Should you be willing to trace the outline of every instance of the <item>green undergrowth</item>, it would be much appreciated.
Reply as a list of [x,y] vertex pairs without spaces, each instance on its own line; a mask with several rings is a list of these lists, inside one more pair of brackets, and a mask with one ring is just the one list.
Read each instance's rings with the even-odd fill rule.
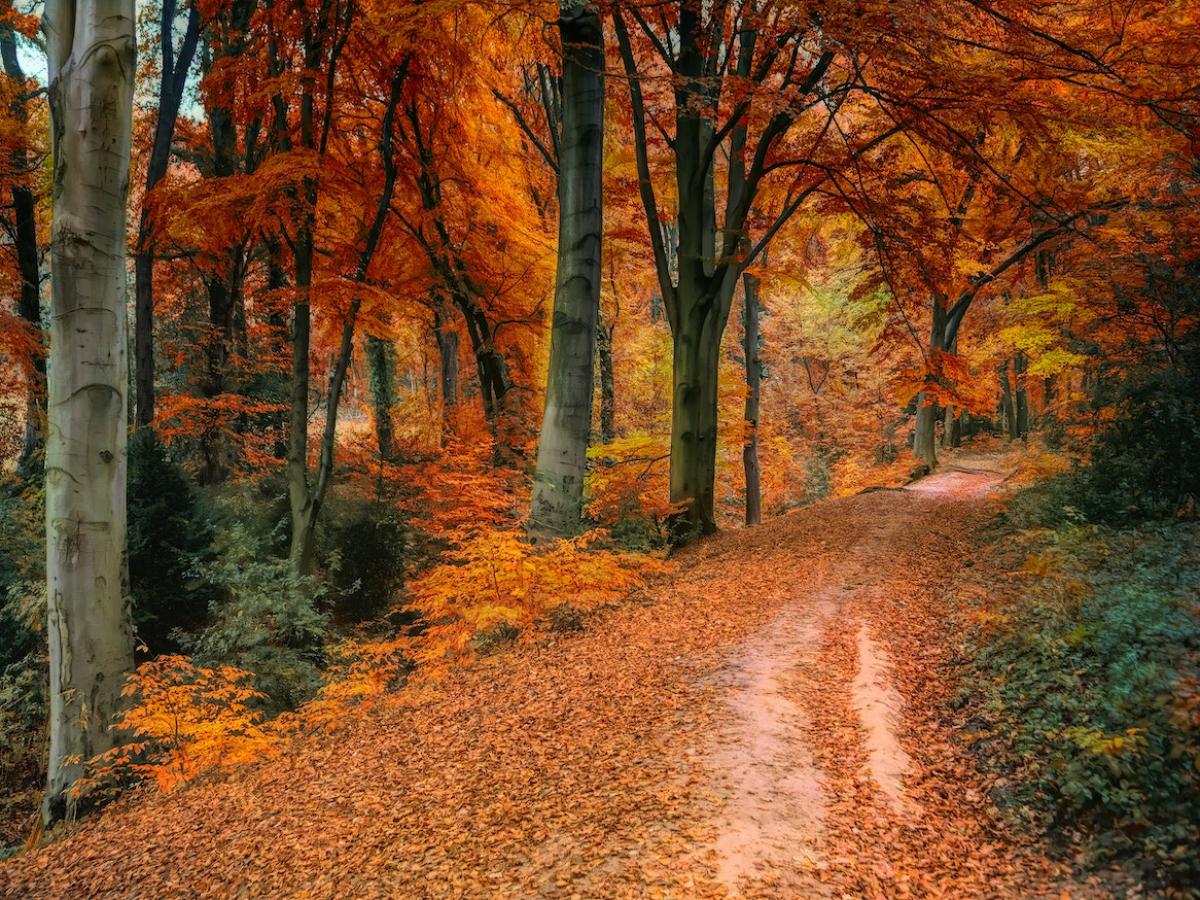
[[1066,849],[1079,841],[1096,859],[1136,866],[1148,880],[1182,886],[1200,881],[1200,525],[1177,518],[1126,518],[1101,524],[1069,502],[1089,476],[1085,469],[1032,488],[1012,500],[989,549],[986,576],[960,623],[966,673],[958,700],[966,716],[965,734],[982,764],[1000,777],[994,799],[1011,818],[1039,829]]

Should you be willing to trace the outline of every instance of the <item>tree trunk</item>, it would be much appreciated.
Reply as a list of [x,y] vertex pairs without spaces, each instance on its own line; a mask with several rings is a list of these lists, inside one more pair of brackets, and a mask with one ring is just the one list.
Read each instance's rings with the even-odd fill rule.
[[301,300],[293,304],[291,388],[286,475],[291,515],[291,541],[288,560],[294,574],[307,574],[311,571],[316,512],[309,489],[307,462],[309,391],[309,358],[311,335],[311,309],[308,300],[311,289],[312,240],[310,229],[299,237],[296,242],[296,286]]
[[1012,440],[1017,434],[1017,420],[1016,407],[1009,375],[1009,364],[1006,359],[999,368],[999,373],[1002,394],[1001,407],[1008,439]]
[[962,439],[962,414],[951,407],[946,407],[944,418],[942,444],[944,448],[960,448]]
[[34,195],[27,187],[14,185],[11,191],[14,212],[16,253],[21,287],[17,311],[36,340],[36,348],[30,363],[26,397],[25,429],[18,464],[21,469],[27,468],[43,445],[46,409],[46,362],[43,352],[44,340],[41,319],[41,297]]
[[[204,350],[204,373],[200,387],[201,395],[208,400],[215,400],[226,391],[226,375],[231,348],[235,334],[234,323],[240,284],[235,271],[228,279],[217,275],[206,280],[209,320]],[[209,416],[200,440],[202,466],[199,478],[201,484],[214,485],[224,481],[227,474],[225,463],[226,445],[223,415],[216,403],[209,406]],[[232,263],[240,268],[240,252]]]
[[612,346],[614,325],[606,325],[601,310],[597,325],[597,353],[599,362],[600,404],[600,443],[605,444],[611,443],[615,437],[615,390]]
[[75,811],[68,793],[89,758],[115,745],[112,720],[121,707],[124,676],[134,665],[129,598],[125,595],[127,351],[125,244],[125,203],[128,189],[135,54],[134,0],[48,0],[43,21],[47,44],[54,164],[50,349],[46,478],[47,565],[47,633],[50,661],[50,749],[43,817],[49,823]]
[[744,353],[747,391],[745,401],[745,437],[743,449],[743,459],[746,492],[745,507],[745,523],[749,526],[760,524],[761,518],[761,475],[758,454],[758,436],[762,369],[760,353],[758,278],[746,272],[743,276],[744,308]]
[[394,427],[392,413],[395,402],[395,349],[391,343],[373,335],[368,335],[366,343],[366,352],[369,370],[369,381],[372,394],[374,421],[378,445],[381,459],[388,460],[392,459]]
[[439,354],[439,372],[442,424],[443,434],[452,432],[454,427],[454,408],[458,405],[459,383],[459,335],[454,329],[440,299],[435,303],[434,324],[434,332]]
[[1019,351],[1014,355],[1013,366],[1015,383],[1014,388],[1015,411],[1014,409],[1015,435],[1023,440],[1027,440],[1029,428],[1029,407],[1025,379],[1025,374],[1028,367],[1027,357]]
[[[937,405],[928,399],[924,390],[917,395],[916,424],[914,438],[914,454],[919,458],[931,469],[937,466],[936,442],[936,425],[938,414]],[[939,298],[934,299],[929,347],[932,365],[937,363],[931,357],[944,349],[946,337],[946,309],[943,301]],[[940,373],[935,370],[934,377],[941,377]]]
[[[948,405],[944,409],[943,420],[942,447],[948,449],[961,447],[961,430],[960,413],[955,407]],[[952,333],[947,332],[943,336],[947,352],[957,354],[957,329]]]
[[[320,504],[310,489],[307,464],[311,333],[311,306],[318,183],[314,175],[304,178],[300,189],[302,209],[296,235],[292,242],[294,260],[296,297],[292,309],[292,347],[290,408],[287,461],[285,471],[291,517],[290,569],[294,575],[308,575],[312,570],[316,519]],[[316,87],[315,78],[323,56],[323,44],[329,23],[322,20],[315,29],[304,34],[304,71],[300,101],[299,144],[305,150],[316,151],[318,147],[314,108]]]
[[[315,177],[304,180],[305,209],[294,247],[298,298],[293,307],[293,378],[288,456],[286,472],[292,525],[289,565],[294,575],[310,575],[314,560],[316,522],[333,476],[339,404],[345,380],[352,360],[356,324],[362,303],[361,297],[352,300],[343,323],[340,346],[331,371],[318,465],[313,483],[310,487],[307,462],[307,425],[314,241],[318,187]],[[385,180],[358,264],[354,280],[361,285],[368,280],[370,263],[378,246],[394,192],[396,172],[393,153],[394,116],[408,64],[403,61],[393,72],[388,106],[381,125],[380,148]],[[313,83],[306,79],[301,102],[301,138],[303,146],[324,150],[331,117],[325,116],[323,133],[318,145],[313,128]],[[326,35],[320,29],[306,40],[306,69],[313,72],[322,58]],[[327,60],[329,84],[333,85],[333,68],[344,41],[334,47],[332,56]],[[326,104],[333,104],[333,96],[326,96]]]
[[559,220],[557,271],[544,416],[539,441],[528,529],[533,538],[560,538],[575,535],[581,526],[593,397],[594,360],[601,280],[604,84],[603,26],[593,5],[576,0],[563,0],[559,24],[564,55],[562,84],[563,112],[558,190]]
[[718,372],[720,331],[705,313],[711,305],[698,303],[687,313],[681,314],[674,334],[672,427],[670,467],[670,499],[672,504],[681,504],[684,508],[671,520],[672,541],[681,544],[716,531],[714,507],[718,411]]

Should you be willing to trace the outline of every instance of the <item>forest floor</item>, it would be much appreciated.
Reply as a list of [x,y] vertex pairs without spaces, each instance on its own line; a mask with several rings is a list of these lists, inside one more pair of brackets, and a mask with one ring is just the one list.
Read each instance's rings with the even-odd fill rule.
[[974,565],[980,529],[992,513],[1006,472],[995,457],[963,458],[905,490],[883,490],[821,503],[750,529],[726,533],[678,555],[678,571],[626,601],[588,617],[582,634],[547,634],[429,684],[412,685],[333,736],[312,736],[274,759],[162,795],[136,794],[82,823],[56,844],[0,864],[0,894],[28,897],[129,896],[453,896],[1086,897],[1111,895],[1098,879],[1082,882],[1001,823],[988,785],[958,738],[948,700],[954,690],[954,651],[944,626],[956,573]]

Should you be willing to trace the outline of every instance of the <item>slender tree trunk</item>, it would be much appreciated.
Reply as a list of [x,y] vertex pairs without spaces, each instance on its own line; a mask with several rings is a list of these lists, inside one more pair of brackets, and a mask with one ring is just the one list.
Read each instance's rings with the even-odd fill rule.
[[313,505],[309,487],[307,467],[311,324],[311,310],[309,300],[311,288],[312,242],[311,227],[307,225],[296,240],[296,285],[299,298],[292,306],[292,358],[290,407],[286,472],[292,528],[289,560],[292,571],[297,574],[306,574],[311,571],[316,510]]
[[81,775],[83,762],[115,745],[112,719],[121,707],[124,676],[134,666],[129,597],[125,594],[127,353],[125,242],[125,203],[128,189],[135,54],[134,0],[49,0],[42,23],[46,34],[54,162],[50,353],[46,478],[47,565],[47,634],[50,662],[50,749],[43,817],[48,823],[74,811],[68,791]]
[[1009,441],[1017,436],[1017,420],[1016,407],[1009,375],[1009,363],[1006,359],[999,369],[999,374],[1002,393],[1001,408],[1004,419],[1006,431]]
[[[340,399],[353,354],[355,327],[362,304],[361,298],[352,299],[343,324],[340,345],[332,367],[318,464],[313,484],[309,484],[307,460],[307,424],[311,327],[311,296],[313,269],[315,216],[318,185],[313,177],[304,183],[305,210],[295,244],[296,276],[299,298],[293,308],[293,374],[290,431],[286,474],[292,523],[289,563],[293,574],[309,575],[314,561],[316,521],[332,480]],[[393,152],[394,116],[407,67],[406,60],[393,71],[388,106],[381,125],[380,145],[385,181],[357,266],[355,281],[360,284],[368,280],[370,265],[380,240],[394,191],[396,175]],[[312,82],[308,80],[301,100],[301,136],[304,147],[314,147]],[[315,70],[326,35],[318,33],[306,45],[306,70]],[[332,59],[328,60],[330,85],[333,79],[332,68],[343,42],[336,45]],[[324,150],[326,130],[319,145]]]
[[559,202],[559,231],[556,287],[544,416],[539,441],[528,530],[532,538],[568,537],[580,531],[593,399],[594,359],[601,280],[604,89],[603,75],[604,61],[603,28],[595,6],[582,0],[562,0],[559,25],[563,49],[563,115],[558,192]]
[[744,355],[746,371],[745,426],[745,439],[743,449],[743,461],[746,489],[745,512],[745,523],[749,526],[760,524],[761,518],[761,475],[758,454],[758,438],[762,368],[760,356],[759,312],[759,278],[746,272],[743,276],[744,310]]
[[[304,178],[300,189],[302,208],[299,226],[293,242],[296,298],[292,310],[292,343],[291,390],[287,460],[285,472],[291,516],[291,538],[288,563],[294,575],[306,575],[311,572],[314,552],[315,523],[320,503],[316,502],[309,484],[307,458],[310,381],[311,305],[318,182],[314,176]],[[326,10],[322,2],[316,27],[304,34],[304,68],[300,104],[300,147],[315,152],[318,147],[314,107],[316,86],[315,77],[322,60],[324,40],[327,36]]]
[[372,393],[374,421],[378,445],[381,459],[388,460],[392,459],[394,427],[392,413],[395,402],[395,350],[391,342],[369,334],[366,343],[366,352],[369,370],[369,381]]
[[26,396],[25,428],[18,465],[22,469],[27,468],[43,445],[46,408],[46,362],[43,352],[44,339],[41,318],[41,297],[34,195],[27,187],[14,185],[11,191],[14,212],[16,253],[21,286],[18,304],[18,313],[36,340],[36,348],[30,364]]
[[962,414],[951,407],[946,407],[943,428],[943,439],[942,444],[944,448],[960,448],[962,439]]
[[443,435],[454,431],[454,409],[458,406],[459,388],[459,336],[450,323],[448,315],[440,299],[435,303],[434,324],[434,332],[439,354],[439,372],[442,424]]
[[605,324],[601,310],[597,325],[597,354],[599,363],[600,403],[600,430],[599,437],[602,444],[611,443],[615,437],[615,394],[613,356],[612,352],[614,325]]
[[1014,356],[1013,364],[1014,378],[1014,419],[1016,436],[1024,440],[1028,439],[1029,423],[1029,410],[1028,397],[1026,388],[1025,375],[1028,365],[1027,359],[1023,353],[1019,351]]
[[[937,466],[936,441],[936,425],[938,414],[937,404],[929,402],[924,390],[917,396],[916,423],[914,438],[914,454],[919,458],[931,469]],[[946,333],[946,307],[940,298],[935,298],[934,303],[929,346],[932,353],[942,351],[945,345]]]
[[[207,287],[209,320],[204,349],[204,373],[200,386],[201,395],[208,400],[215,400],[226,390],[226,373],[231,346],[234,338],[235,290],[228,279],[216,275],[207,281]],[[224,482],[227,473],[224,461],[225,447],[223,415],[215,404],[210,407],[209,417],[200,439],[200,451],[202,463],[199,479],[201,484],[212,485]]]

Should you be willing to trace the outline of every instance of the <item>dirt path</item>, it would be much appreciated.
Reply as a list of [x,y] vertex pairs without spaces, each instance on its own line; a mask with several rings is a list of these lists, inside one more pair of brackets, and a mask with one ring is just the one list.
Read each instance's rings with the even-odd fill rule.
[[934,644],[942,587],[970,555],[972,535],[987,515],[989,490],[1003,477],[981,459],[913,486],[823,503],[753,529],[727,534],[682,555],[679,573],[636,600],[589,618],[587,632],[567,639],[548,634],[434,686],[407,690],[359,716],[337,735],[310,739],[277,759],[165,796],[133,797],[87,822],[70,837],[44,850],[0,864],[0,893],[16,896],[611,897],[672,896],[1060,896],[1064,883],[1057,867],[1008,843],[943,721],[944,652]]

